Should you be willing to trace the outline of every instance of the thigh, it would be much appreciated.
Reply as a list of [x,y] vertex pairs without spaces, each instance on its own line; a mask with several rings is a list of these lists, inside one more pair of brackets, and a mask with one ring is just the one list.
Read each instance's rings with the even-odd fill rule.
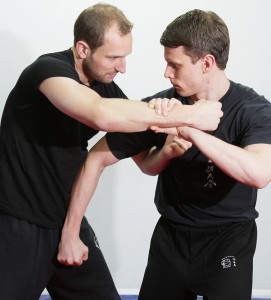
[[[176,246],[176,229],[166,224],[163,219],[160,219],[157,224],[152,237],[149,254],[148,261],[139,295],[139,300],[163,300],[167,299],[174,300],[196,300],[197,296],[187,289],[185,279],[188,263],[185,257],[186,256],[185,251],[186,246],[184,246],[181,253]],[[180,235],[178,235],[178,239],[180,239]]]
[[210,253],[206,255],[207,259],[207,264],[206,273],[209,290],[208,300],[251,300],[252,285],[253,257],[255,252],[257,235],[257,231],[255,221],[234,224],[228,227],[220,233],[206,252]]
[[26,299],[35,300],[39,297],[46,285],[52,272],[53,264],[50,263],[54,252],[49,243],[50,238],[50,234],[46,229],[45,231],[37,226],[24,221],[5,214],[0,213],[0,266],[0,299],[11,300],[21,300],[23,294]]
[[100,300],[121,300],[118,294],[109,270],[100,248],[95,234],[90,226],[84,218],[81,226],[80,235],[82,240],[89,249],[89,259],[80,266],[68,267],[55,262],[56,266],[54,273],[47,287],[47,289],[53,300],[72,300],[76,299],[85,300],[95,299]]

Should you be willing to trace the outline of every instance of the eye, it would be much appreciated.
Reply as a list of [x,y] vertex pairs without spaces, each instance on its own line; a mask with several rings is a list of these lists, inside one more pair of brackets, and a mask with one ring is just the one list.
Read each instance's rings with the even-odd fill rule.
[[175,70],[178,70],[180,67],[180,65],[173,64],[169,64],[169,68],[170,67]]
[[108,57],[108,59],[113,60],[111,61],[118,59],[118,56],[111,56],[113,57]]

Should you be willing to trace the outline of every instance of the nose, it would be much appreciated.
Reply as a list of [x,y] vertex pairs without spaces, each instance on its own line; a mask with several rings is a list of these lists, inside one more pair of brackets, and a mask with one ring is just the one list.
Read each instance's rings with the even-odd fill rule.
[[126,72],[126,59],[124,58],[119,58],[116,64],[116,68],[115,66],[116,71],[117,71],[123,74]]
[[167,66],[164,73],[164,77],[167,78],[172,78],[173,77],[173,73],[170,67],[168,66]]

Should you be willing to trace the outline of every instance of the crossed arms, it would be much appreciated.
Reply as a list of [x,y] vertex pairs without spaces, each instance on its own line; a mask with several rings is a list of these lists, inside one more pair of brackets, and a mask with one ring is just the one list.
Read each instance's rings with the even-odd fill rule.
[[81,84],[72,79],[64,77],[53,77],[43,81],[38,88],[49,100],[54,106],[67,115],[95,129],[110,132],[134,132],[143,131],[154,125],[161,127],[184,126],[190,126],[205,130],[211,130],[217,126],[222,115],[221,108],[221,104],[217,102],[201,101],[195,106],[174,105],[170,114],[157,114],[153,108],[146,103],[136,100],[127,101],[126,99],[110,98],[110,100],[101,97],[94,91],[88,87]]

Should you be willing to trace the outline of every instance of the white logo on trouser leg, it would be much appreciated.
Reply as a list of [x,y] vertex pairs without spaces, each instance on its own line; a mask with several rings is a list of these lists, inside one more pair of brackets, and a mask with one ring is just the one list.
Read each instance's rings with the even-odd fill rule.
[[95,236],[94,235],[94,241],[95,245],[99,250],[100,248],[97,237]]
[[223,267],[223,269],[226,268],[236,267],[236,260],[235,256],[227,256],[223,258],[222,257],[221,264]]

